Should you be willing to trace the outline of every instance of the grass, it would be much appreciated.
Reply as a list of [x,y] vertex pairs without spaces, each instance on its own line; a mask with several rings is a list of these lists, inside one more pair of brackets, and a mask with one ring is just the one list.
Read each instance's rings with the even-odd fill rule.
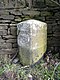
[[2,63],[0,60],[0,80],[29,80],[28,77],[29,73],[33,78],[33,80],[60,80],[60,62],[58,58],[59,58],[59,54],[56,54],[52,55],[50,53],[48,57],[48,55],[43,59],[45,60],[41,59],[40,62],[32,66],[22,66],[19,64],[4,63],[3,64],[3,60]]
[[[20,65],[16,64],[2,64],[4,65],[0,67],[0,77],[4,74],[8,79],[9,80],[28,80],[28,74],[31,74],[34,80],[60,80],[60,63],[58,63],[54,66],[55,65],[45,63],[42,59],[39,64],[35,64],[37,65],[30,67],[28,66],[24,67],[26,66],[22,67]],[[15,74],[15,78],[14,76]],[[0,79],[2,80],[2,78]]]

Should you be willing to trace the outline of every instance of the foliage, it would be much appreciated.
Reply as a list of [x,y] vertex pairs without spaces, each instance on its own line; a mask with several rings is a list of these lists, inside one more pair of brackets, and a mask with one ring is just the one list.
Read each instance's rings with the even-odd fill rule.
[[[60,63],[58,63],[55,66],[51,64],[49,65],[42,60],[40,61],[40,63],[36,64],[34,66],[24,66],[24,67],[21,67],[20,65],[17,64],[5,64],[4,65],[0,67],[0,77],[3,74],[7,75],[6,77],[8,77],[8,80],[11,79],[11,80],[15,80],[14,78],[16,77],[16,80],[28,80],[28,74],[31,74],[33,77],[34,80],[60,80]],[[9,78],[10,75],[11,75],[11,72],[12,74],[15,74],[15,77],[13,76],[12,78]],[[9,74],[8,76],[7,74]],[[13,78],[13,79],[12,79]],[[2,80],[2,79],[1,80]]]

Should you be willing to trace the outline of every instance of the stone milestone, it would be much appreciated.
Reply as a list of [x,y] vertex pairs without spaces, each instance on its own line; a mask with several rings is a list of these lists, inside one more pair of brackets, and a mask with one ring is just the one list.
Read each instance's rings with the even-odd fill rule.
[[47,24],[43,22],[36,20],[31,19],[31,20],[24,21],[20,23],[18,23],[17,28],[17,33],[18,35],[17,40],[19,48],[19,50],[20,60],[23,65],[30,65],[36,63],[43,55],[46,51],[47,45]]

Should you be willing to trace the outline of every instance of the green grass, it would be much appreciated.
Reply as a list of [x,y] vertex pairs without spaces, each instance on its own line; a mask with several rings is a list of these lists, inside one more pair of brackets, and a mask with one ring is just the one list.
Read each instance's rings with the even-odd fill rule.
[[[0,67],[0,76],[4,73],[11,71],[15,73],[17,78],[17,80],[21,79],[22,80],[28,80],[28,74],[31,74],[33,76],[34,80],[60,80],[60,63],[57,63],[56,66],[50,65],[52,64],[48,65],[46,64],[48,63],[46,63],[42,60],[40,63],[35,65],[36,66],[31,67],[25,66],[27,67],[23,66],[25,67],[22,66],[22,68],[20,65],[14,64],[2,64],[4,65]],[[8,78],[8,80],[9,80],[9,79]],[[12,79],[11,78],[11,80],[12,80]]]

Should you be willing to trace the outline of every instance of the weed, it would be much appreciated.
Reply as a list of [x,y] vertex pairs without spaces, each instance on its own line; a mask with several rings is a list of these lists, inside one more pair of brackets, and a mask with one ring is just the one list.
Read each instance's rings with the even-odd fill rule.
[[[28,80],[28,74],[31,74],[33,78],[33,80],[60,80],[60,63],[57,63],[56,66],[53,66],[51,63],[49,67],[48,64],[43,61],[39,62],[41,63],[34,65],[36,66],[30,67],[27,66],[26,68],[25,66],[23,67],[19,66],[21,65],[13,64],[4,64],[3,67],[1,65],[0,70],[0,77],[3,73],[6,74],[7,72],[7,76],[9,79],[8,80],[10,79],[13,80],[16,78],[16,80]],[[13,78],[12,76],[9,78],[10,75],[13,75]],[[12,77],[12,78],[11,79],[11,77]]]

